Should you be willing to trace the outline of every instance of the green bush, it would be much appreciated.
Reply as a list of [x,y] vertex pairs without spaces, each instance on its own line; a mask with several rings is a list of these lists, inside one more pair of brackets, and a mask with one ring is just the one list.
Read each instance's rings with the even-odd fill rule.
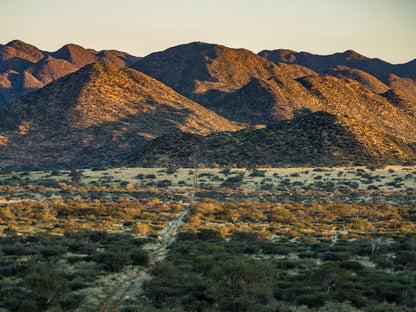
[[127,265],[131,264],[131,260],[130,256],[127,252],[120,250],[116,251],[115,249],[110,251],[106,251],[102,253],[97,254],[93,256],[93,260],[102,267],[105,271],[114,272],[119,272]]

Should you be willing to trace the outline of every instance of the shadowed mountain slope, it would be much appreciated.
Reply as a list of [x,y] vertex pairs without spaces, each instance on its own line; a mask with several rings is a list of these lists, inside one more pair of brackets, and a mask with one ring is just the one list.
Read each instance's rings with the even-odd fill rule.
[[398,90],[392,89],[391,89],[386,92],[382,94],[381,95],[387,99],[397,107],[404,111],[407,114],[413,117],[414,118],[416,118],[416,102],[406,94]]
[[292,66],[284,64],[276,65],[245,49],[233,49],[219,45],[197,42],[173,47],[161,52],[152,53],[131,66],[131,68],[141,71],[161,81],[180,93],[204,105],[220,98],[225,93],[236,91],[248,83],[252,78],[267,79],[278,74],[283,74],[296,78],[315,73],[307,68],[299,66]]
[[[18,40],[15,40],[5,45],[0,46],[0,95],[0,107],[8,104],[14,99],[16,99],[57,79],[75,71],[88,64],[99,62],[125,67],[135,62],[139,59],[126,53],[114,50],[104,50],[98,52],[94,50],[86,49],[80,46],[73,44],[66,45],[57,51],[53,53],[42,51],[31,45]],[[11,81],[7,82],[10,72],[17,73],[21,80],[30,75],[36,78],[36,83],[32,82],[29,86],[23,83],[17,84]],[[2,87],[9,85],[12,87]]]
[[360,83],[372,91],[377,94],[383,93],[390,89],[388,86],[373,76],[363,71],[358,69],[354,69],[344,66],[337,66],[328,70],[328,74],[332,75],[339,78],[345,77],[356,81]]
[[130,150],[144,144],[146,140],[178,130],[201,134],[207,134],[213,131],[234,131],[242,128],[242,126],[231,122],[182,96],[163,84],[144,74],[130,69],[98,63],[87,66],[15,101],[0,110],[0,133],[3,144],[0,148],[0,166],[29,164],[38,165],[74,164],[107,164],[116,160]]
[[47,56],[38,62],[28,67],[24,72],[32,74],[39,81],[44,85],[49,83],[60,78],[65,75],[76,71],[79,68],[65,60],[61,59],[57,59],[51,56]]
[[416,81],[413,80],[408,78],[401,78],[393,74],[392,74],[390,75],[389,76],[389,85],[392,89],[397,90],[405,94],[412,100],[416,103]]
[[[132,66],[167,84],[178,92],[194,100],[228,119],[253,125],[258,124],[267,124],[278,120],[295,118],[311,112],[324,111],[341,116],[345,114],[356,117],[360,121],[367,122],[385,132],[413,142],[416,137],[416,120],[387,98],[376,94],[387,92],[390,88],[376,78],[361,70],[344,67],[332,68],[331,75],[320,75],[313,71],[302,66],[280,63],[274,64],[245,49],[232,49],[218,45],[195,42],[174,47],[161,52],[154,53],[142,59]],[[344,61],[353,64],[363,62],[366,58],[352,51],[348,51],[331,57],[331,65]],[[287,51],[280,57],[281,61],[290,60],[297,55],[292,51]],[[322,70],[328,63],[324,57],[319,57],[315,68]]]
[[317,55],[305,52],[294,52],[296,51],[277,49],[279,50],[264,50],[259,53],[259,55],[275,63],[279,63],[296,64],[301,65],[320,73],[324,73],[332,68],[340,65],[362,70],[374,76],[383,82],[388,83],[389,74],[395,74],[401,77],[410,78],[416,81],[416,60],[403,64],[394,65],[376,58],[372,59],[366,57],[354,51],[350,50],[341,53],[337,53],[330,55]]
[[265,166],[291,166],[308,165],[313,166],[332,165],[408,163],[414,163],[416,159],[415,151],[402,141],[377,130],[370,126],[349,117],[340,117],[322,112],[317,112],[306,116],[291,120],[280,121],[261,129],[249,131],[245,130],[232,133],[217,133],[204,137],[191,134],[173,134],[160,137],[150,142],[142,148],[128,157],[126,163],[132,166],[142,166],[151,167],[172,164],[187,167],[192,167],[199,163],[210,165],[214,162],[225,166],[236,165],[240,167]]
[[32,64],[37,62],[44,58],[46,54],[34,46],[31,45],[18,40],[14,40],[0,47],[0,73],[5,72],[9,70],[13,70],[18,72],[22,71],[26,68]]
[[[285,76],[277,76],[267,79],[253,79],[244,87],[234,92],[229,93],[216,102],[209,103],[206,107],[229,119],[250,124],[266,124],[275,121],[295,118],[315,111],[324,111],[341,116],[346,115],[353,116],[358,120],[369,124],[386,133],[397,136],[404,140],[411,142],[415,141],[416,135],[416,120],[412,114],[408,115],[408,109],[392,101],[392,98],[376,94],[356,81],[345,77],[342,74],[339,78],[328,75],[312,75],[299,78],[295,80]],[[405,106],[412,106],[410,99]]]

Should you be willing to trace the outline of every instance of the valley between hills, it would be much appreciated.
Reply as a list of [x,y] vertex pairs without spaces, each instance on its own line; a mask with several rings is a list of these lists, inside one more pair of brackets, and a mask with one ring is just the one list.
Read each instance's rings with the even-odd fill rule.
[[409,312],[416,308],[416,60],[403,64],[391,64],[382,60],[369,58],[351,50],[326,56],[288,50],[264,50],[257,54],[248,50],[200,42],[187,43],[141,57],[114,50],[98,51],[70,43],[51,53],[27,43],[15,40],[0,46],[0,312],[44,311],[157,312],[209,311],[366,312]]

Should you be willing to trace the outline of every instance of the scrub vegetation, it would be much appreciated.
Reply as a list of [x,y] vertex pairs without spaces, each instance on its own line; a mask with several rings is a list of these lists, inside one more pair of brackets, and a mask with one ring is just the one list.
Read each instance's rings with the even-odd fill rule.
[[187,169],[172,166],[165,168],[145,168],[79,169],[29,172],[2,172],[0,189],[0,311],[278,311],[413,311],[416,307],[416,225],[415,184],[414,167],[360,167],[255,169],[227,168],[197,168]]

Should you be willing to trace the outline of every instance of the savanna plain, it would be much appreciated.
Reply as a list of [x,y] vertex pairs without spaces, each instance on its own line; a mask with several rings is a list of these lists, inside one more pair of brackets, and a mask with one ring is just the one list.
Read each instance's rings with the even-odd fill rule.
[[0,232],[0,311],[277,311],[414,311],[416,307],[416,202],[416,166],[288,168],[180,168],[173,165],[166,168],[109,168],[6,172],[0,174]]

